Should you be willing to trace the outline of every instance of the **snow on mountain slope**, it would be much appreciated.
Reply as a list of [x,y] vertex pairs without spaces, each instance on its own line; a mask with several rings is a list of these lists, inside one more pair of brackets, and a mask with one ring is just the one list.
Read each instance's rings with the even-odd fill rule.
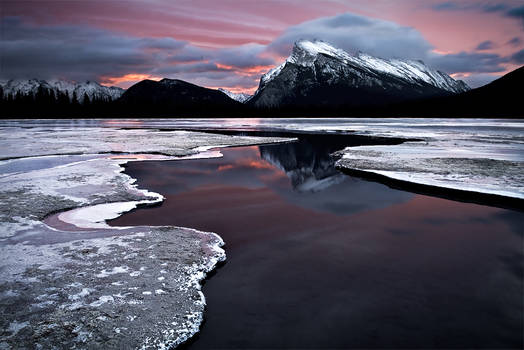
[[4,96],[11,95],[15,95],[19,92],[23,95],[36,94],[40,88],[47,90],[53,91],[55,94],[59,92],[66,93],[71,100],[74,93],[79,101],[82,102],[84,97],[86,94],[90,100],[96,99],[103,100],[116,100],[123,94],[124,89],[117,87],[108,87],[101,85],[96,82],[88,81],[80,83],[71,82],[60,80],[51,80],[49,81],[33,79],[27,80],[16,80],[0,81]]
[[463,81],[457,81],[444,73],[427,67],[422,61],[395,59],[388,60],[361,53],[352,55],[323,41],[314,41],[302,40],[295,43],[292,53],[284,63],[265,74],[261,79],[261,85],[259,89],[277,77],[288,64],[292,64],[304,67],[313,67],[319,60],[320,56],[327,57],[329,60],[337,62],[342,69],[338,70],[327,67],[323,70],[324,73],[329,72],[336,78],[341,78],[344,73],[345,68],[353,70],[358,69],[360,75],[367,74],[371,77],[375,77],[378,75],[387,76],[402,80],[408,83],[416,85],[431,85],[439,89],[454,93],[458,93],[466,91],[470,89]]
[[219,88],[218,91],[220,91],[228,96],[232,99],[237,101],[241,103],[244,103],[248,101],[248,100],[253,96],[248,94],[242,93],[234,93],[228,90],[221,88]]

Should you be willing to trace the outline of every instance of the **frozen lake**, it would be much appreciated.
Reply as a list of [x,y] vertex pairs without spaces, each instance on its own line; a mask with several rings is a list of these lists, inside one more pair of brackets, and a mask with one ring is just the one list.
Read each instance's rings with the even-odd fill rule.
[[[200,290],[200,280],[225,256],[215,232],[225,239],[227,262],[204,287],[208,303],[207,323],[193,348],[226,347],[387,347],[523,347],[523,274],[524,122],[520,120],[396,119],[155,119],[143,120],[0,120],[0,223],[1,229],[0,303],[6,316],[0,323],[9,344],[32,344],[31,334],[44,334],[49,324],[57,331],[36,341],[43,346],[58,342],[72,347],[83,343],[102,344],[109,335],[115,347],[176,345],[198,332],[206,300]],[[389,181],[432,187],[436,196],[463,200],[446,192],[468,194],[464,203],[404,191],[391,189]],[[161,206],[133,211],[113,221],[115,225],[171,225],[158,228],[147,226],[114,229],[103,222],[143,203],[165,200]],[[167,270],[156,262],[160,255],[172,266]],[[345,175],[340,171],[356,172],[359,178]],[[114,257],[115,251],[125,257],[125,263]],[[145,307],[156,312],[138,312]],[[100,310],[112,316],[99,316]]]
[[524,199],[524,120],[510,119],[455,119],[355,118],[316,118],[299,119],[147,119],[111,120],[74,120],[1,121],[0,126],[31,126],[43,128],[110,128],[176,130],[234,130],[247,134],[257,132],[297,132],[358,135],[412,139],[412,141],[396,146],[367,146],[347,148],[343,152],[343,157],[338,166],[388,178],[423,185],[440,187],[453,190],[460,190],[505,197]]
[[383,185],[343,175],[335,169],[328,145],[303,140],[292,144],[224,149],[222,158],[169,162],[131,163],[126,170],[141,185],[167,197],[161,206],[133,211],[113,221],[111,225],[180,225],[219,233],[226,243],[227,263],[203,286],[208,304],[205,324],[191,349],[230,348],[516,348],[522,347],[523,307],[522,303],[524,258],[522,254],[524,215],[518,212],[479,205],[462,203],[391,189]]

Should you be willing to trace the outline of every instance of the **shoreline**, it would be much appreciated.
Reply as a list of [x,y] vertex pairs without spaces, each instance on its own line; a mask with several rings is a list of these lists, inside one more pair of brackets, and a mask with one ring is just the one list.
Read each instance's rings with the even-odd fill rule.
[[[115,338],[111,347],[167,348],[184,342],[198,332],[205,307],[205,298],[201,292],[201,280],[221,261],[225,260],[225,252],[220,248],[224,243],[218,234],[179,227],[135,227],[121,228],[108,226],[105,221],[138,206],[159,204],[163,196],[137,187],[136,180],[124,173],[124,164],[130,161],[146,161],[130,153],[150,154],[146,152],[130,152],[121,157],[103,157],[46,168],[31,169],[27,174],[42,174],[35,179],[23,172],[7,173],[2,178],[14,189],[28,181],[36,190],[28,205],[38,205],[40,187],[43,194],[56,195],[64,189],[70,201],[37,209],[37,216],[26,220],[31,226],[3,222],[2,226],[11,227],[4,233],[2,249],[4,256],[0,292],[0,297],[10,316],[1,322],[6,344],[26,344],[77,346],[84,344],[98,344],[112,332]],[[209,149],[228,146],[261,144],[283,140],[263,138],[232,138],[210,137],[216,141],[203,143],[186,151],[186,155],[179,157],[151,157],[157,160],[174,160],[221,156],[220,152]],[[99,174],[99,169],[104,169],[98,185],[90,179],[90,175]],[[26,261],[13,270],[4,268],[21,259]],[[156,290],[139,292],[144,286],[151,287],[159,284]],[[143,315],[134,312],[144,308],[153,309]],[[110,194],[105,184],[113,186],[117,192]],[[27,292],[19,293],[19,287],[28,284]],[[54,330],[52,337],[46,329],[50,324]],[[35,338],[36,334],[47,334],[46,338]],[[6,218],[18,218],[5,211]],[[31,329],[33,336],[21,336]],[[184,133],[188,138],[198,133]],[[122,253],[124,260],[114,258]],[[40,161],[39,156],[27,161]],[[71,182],[60,185],[62,179]],[[100,312],[114,316],[100,316]],[[40,251],[35,259],[30,256]],[[49,280],[49,274],[58,276]],[[165,300],[153,302],[156,297]],[[76,324],[72,330],[68,330],[71,324]],[[85,221],[79,225],[78,217]],[[123,288],[137,283],[139,286]],[[160,267],[169,264],[171,269]],[[59,169],[58,175],[50,175]],[[21,238],[29,233],[29,239]],[[172,324],[166,328],[169,318]],[[90,185],[84,189],[86,180]],[[162,263],[155,264],[158,257]],[[57,291],[51,295],[47,290]],[[55,256],[50,261],[46,256]],[[163,258],[158,255],[165,251]],[[69,190],[70,186],[79,190]]]
[[347,175],[380,183],[385,185],[391,188],[415,193],[423,195],[427,195],[455,201],[483,205],[524,212],[524,198],[512,197],[491,193],[486,193],[478,191],[465,190],[435,185],[433,185],[398,179],[371,171],[356,169],[337,164],[335,168]]
[[[62,166],[54,167],[47,169],[43,169],[44,172],[50,169],[65,168],[69,167],[73,164],[94,164],[98,161],[109,164],[117,165],[119,169],[113,172],[112,176],[124,181],[117,184],[117,186],[123,186],[125,194],[113,194],[115,200],[112,202],[103,202],[112,196],[92,199],[88,199],[90,194],[96,194],[100,189],[93,188],[84,190],[88,192],[82,192],[86,199],[84,201],[76,202],[76,206],[71,207],[72,202],[68,202],[66,207],[47,214],[38,222],[44,226],[48,226],[45,219],[49,220],[53,231],[53,223],[60,221],[59,226],[63,222],[66,228],[77,227],[78,231],[61,230],[60,227],[57,227],[61,233],[64,242],[54,242],[47,245],[39,243],[38,247],[45,246],[45,249],[52,250],[58,255],[64,254],[78,257],[72,260],[76,264],[75,259],[82,259],[83,251],[87,251],[88,260],[94,264],[96,259],[98,265],[100,261],[105,261],[103,270],[97,274],[104,276],[99,278],[115,278],[121,275],[139,273],[138,275],[129,277],[137,277],[143,275],[142,267],[149,266],[149,265],[126,267],[117,264],[111,261],[113,252],[110,254],[101,253],[104,257],[100,257],[97,251],[92,252],[99,249],[96,247],[97,241],[102,247],[108,240],[113,239],[117,242],[116,252],[124,254],[130,245],[132,252],[126,255],[135,254],[142,250],[149,251],[152,241],[154,241],[153,245],[165,245],[169,246],[176,245],[176,241],[171,240],[170,236],[177,234],[183,235],[185,240],[185,244],[192,249],[191,258],[192,263],[188,266],[189,270],[179,269],[175,272],[183,274],[189,274],[191,276],[198,276],[191,280],[190,287],[197,294],[190,294],[189,289],[185,291],[189,293],[191,299],[196,297],[195,301],[199,300],[198,307],[202,308],[201,312],[191,313],[193,315],[177,326],[185,340],[178,343],[177,342],[180,337],[176,338],[172,338],[174,333],[172,332],[174,328],[166,329],[166,331],[157,338],[144,337],[145,345],[159,348],[170,346],[176,346],[176,344],[182,344],[187,341],[193,339],[192,337],[197,334],[204,318],[203,308],[205,307],[205,298],[201,291],[202,284],[205,280],[207,275],[217,267],[221,262],[225,261],[225,253],[221,247],[224,243],[220,236],[215,233],[205,232],[189,228],[183,228],[175,226],[160,226],[134,227],[120,228],[109,226],[104,218],[99,216],[94,215],[91,219],[91,223],[100,224],[93,227],[79,227],[74,224],[75,221],[73,217],[72,222],[62,221],[59,217],[66,212],[79,211],[88,212],[98,205],[110,205],[118,206],[116,199],[123,197],[127,206],[133,205],[133,208],[129,208],[125,211],[121,212],[117,210],[113,210],[113,214],[118,212],[118,216],[126,212],[149,206],[160,205],[163,198],[161,194],[150,192],[145,189],[139,189],[135,180],[125,173],[126,164],[131,161],[163,160],[161,161],[189,159],[193,158],[200,159],[202,154],[220,156],[220,151],[212,150],[216,148],[245,146],[252,145],[267,145],[275,143],[288,142],[294,142],[294,140],[286,139],[288,140],[274,141],[270,142],[270,140],[250,143],[226,144],[218,142],[213,145],[195,147],[188,149],[186,155],[177,156],[167,153],[146,151],[144,152],[133,152],[115,151],[95,153],[101,155],[114,153],[115,157],[104,157],[67,164]],[[87,280],[82,280],[85,276],[81,278],[83,286],[74,286],[69,288],[69,295],[64,295],[63,302],[68,303],[66,309],[72,305],[70,302],[73,301],[77,303],[96,294],[91,287],[86,287],[88,284]],[[114,285],[112,290],[115,294],[108,295],[104,294],[100,295],[99,299],[93,300],[85,306],[81,306],[80,309],[87,307],[89,305],[96,307],[103,305],[108,306],[110,296],[116,305],[116,300],[125,299],[116,297],[115,295],[126,295],[118,291],[119,285]],[[385,137],[378,137],[371,135],[367,136],[350,134],[348,135],[340,135],[357,140],[365,139],[372,143],[377,140],[388,139]],[[22,245],[22,246],[27,244],[19,238],[15,239],[16,235],[21,230],[15,228],[15,235],[6,237],[7,244]],[[68,232],[75,232],[79,233],[88,231],[95,235],[92,237],[79,237],[72,240],[66,238]],[[39,278],[45,274],[49,273],[49,269],[43,269],[37,268],[32,270],[32,275],[28,278]],[[164,269],[160,268],[152,269],[156,275],[151,277],[151,281],[165,281],[164,276],[160,275]],[[32,156],[13,158],[20,159],[34,158],[37,160],[42,157],[55,156],[59,157],[62,155],[48,154],[40,156]],[[152,264],[148,259],[155,260],[149,256],[155,256],[155,254],[144,255],[141,264]],[[218,141],[222,137],[229,137],[237,139],[242,135],[229,136],[225,136],[218,131],[216,137]],[[142,297],[157,294],[161,297],[168,297],[162,292],[156,293],[149,291],[143,291],[151,294],[143,294]],[[47,306],[57,304],[57,301],[52,298],[44,299]],[[410,139],[398,139],[388,141],[393,145],[402,143]],[[198,249],[194,246],[194,242],[192,241],[195,237],[199,237],[199,242]],[[153,155],[152,159],[136,159],[141,155],[149,156]],[[175,260],[166,256],[165,259],[171,263],[176,263],[177,258],[175,255]],[[77,181],[77,185],[83,183],[85,179],[73,180],[74,176],[71,176],[72,182]],[[43,290],[39,290],[44,294],[34,296],[34,298],[38,298],[43,295],[51,296],[55,294],[44,293]],[[204,242],[210,242],[209,249],[203,246]],[[124,344],[131,346],[130,339],[126,339]],[[324,134],[325,137],[332,137],[338,134]],[[358,175],[358,169],[354,174],[359,177],[364,177],[365,174]],[[72,200],[71,192],[64,197]],[[73,153],[76,155],[85,155],[94,153]],[[120,232],[116,235],[108,233],[116,230]],[[7,174],[8,176],[13,175],[25,174],[22,172],[20,173]],[[176,150],[176,153],[183,153],[182,148]],[[93,271],[86,270],[82,273],[89,273],[93,274]],[[169,131],[159,131],[159,133],[169,134]],[[172,275],[172,281],[177,281],[177,277]],[[62,260],[61,262],[71,263],[71,260]],[[165,301],[162,308],[166,305],[170,305],[168,301]],[[204,257],[208,257],[207,261],[199,260]],[[168,339],[167,343],[160,338],[162,337]],[[408,186],[410,182],[404,181],[408,184],[401,184],[404,186]],[[77,248],[72,246],[79,241]],[[297,132],[293,134],[298,136],[302,132]],[[74,268],[85,269],[79,265]],[[162,280],[158,280],[156,276],[160,277],[164,277]],[[443,188],[434,186],[438,191]],[[46,228],[37,228],[45,232]],[[370,177],[373,181],[381,182],[380,180],[376,180]],[[114,283],[123,282],[119,280],[115,280]],[[18,331],[11,335],[16,337]],[[86,295],[74,297],[82,293]],[[90,338],[84,338],[84,343]],[[0,285],[4,293],[4,286]],[[55,249],[53,245],[59,248],[59,250]],[[16,255],[16,250],[11,253]],[[63,274],[63,272],[58,272],[58,275]],[[160,157],[154,157],[154,155],[160,155]],[[407,191],[418,192],[409,189]],[[92,171],[98,170],[93,167]],[[439,196],[436,193],[431,195]],[[89,243],[96,243],[90,246]],[[131,340],[136,341],[137,337]],[[92,266],[96,269],[96,264]],[[141,302],[146,302],[143,298]],[[102,315],[97,317],[107,317]],[[63,154],[67,156],[72,154]],[[346,170],[338,169],[344,172]],[[63,279],[65,281],[64,277],[58,277]],[[73,333],[79,336],[79,333]],[[163,291],[165,289],[157,289]],[[83,290],[91,290],[86,292]],[[72,293],[76,290],[76,294]],[[117,344],[112,345],[117,347]],[[100,159],[106,160],[104,162]],[[107,269],[113,267],[108,271]],[[127,283],[129,281],[123,280]],[[89,335],[83,334],[87,337]],[[405,190],[406,188],[400,188]],[[71,282],[72,284],[77,282]],[[151,324],[150,322],[145,324]]]
[[[519,241],[520,231],[511,228],[509,218],[519,218],[518,212],[508,213],[500,209],[454,202],[392,190],[377,183],[345,177],[345,184],[336,185],[330,190],[295,195],[292,173],[286,173],[285,159],[295,159],[294,155],[306,156],[306,151],[290,155],[288,146],[277,146],[282,157],[267,158],[268,153],[260,153],[257,147],[223,150],[224,158],[191,162],[157,162],[149,167],[146,163],[131,163],[128,174],[139,179],[137,183],[166,195],[165,204],[154,209],[137,210],[110,224],[122,226],[152,224],[163,225],[176,224],[219,233],[227,243],[228,262],[202,287],[209,305],[205,315],[207,322],[190,348],[275,347],[302,348],[311,341],[312,346],[345,347],[358,345],[359,334],[383,325],[381,309],[391,310],[402,320],[394,327],[409,343],[396,342],[386,334],[378,340],[368,339],[373,346],[381,347],[389,341],[397,346],[409,344],[420,348],[425,334],[431,347],[438,347],[431,336],[445,335],[447,329],[474,330],[466,321],[469,315],[483,319],[482,298],[467,298],[471,287],[482,291],[485,275],[495,272],[503,276],[504,286],[509,290],[518,286],[498,259],[506,251],[494,249],[501,240],[510,253]],[[445,321],[435,330],[433,322],[418,325],[417,314],[428,311],[431,306],[430,319],[452,319],[454,311],[461,322],[448,327]],[[346,311],[341,310],[335,322],[329,311],[331,305],[340,305],[348,295],[353,297]],[[267,161],[273,167],[234,167],[244,160]],[[355,321],[355,335],[343,335],[343,325]],[[365,297],[375,308],[358,311]],[[462,344],[456,335],[443,344],[450,346]],[[228,172],[215,174],[209,170],[233,165]],[[314,332],[327,333],[336,328],[331,337],[311,336]],[[496,334],[501,331],[489,331],[489,325],[481,324],[484,334]],[[315,319],[322,319],[324,327],[314,327]],[[222,199],[226,193],[231,200],[224,207]],[[376,322],[360,325],[369,316]],[[485,300],[489,308],[498,306],[495,302]],[[446,309],[448,298],[457,303]],[[488,342],[493,347],[509,343]],[[318,205],[307,205],[314,196]],[[474,346],[474,338],[469,338],[467,345]],[[192,171],[207,169],[199,176]],[[294,165],[301,169],[306,166],[302,162]],[[479,342],[489,340],[489,335],[484,335]],[[334,203],[347,203],[345,207],[335,206]],[[305,310],[315,310],[310,318]],[[329,209],[324,211],[323,203],[329,203]],[[459,285],[449,282],[455,278]],[[320,157],[313,157],[317,165]],[[466,312],[474,306],[475,312]]]

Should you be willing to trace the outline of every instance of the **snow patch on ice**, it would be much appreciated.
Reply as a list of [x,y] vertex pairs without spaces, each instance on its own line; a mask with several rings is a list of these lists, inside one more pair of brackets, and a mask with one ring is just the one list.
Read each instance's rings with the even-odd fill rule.
[[76,301],[87,296],[94,291],[94,289],[88,288],[83,288],[79,293],[71,295],[68,296],[68,299],[72,301]]
[[510,158],[506,156],[498,157],[495,153],[487,154],[471,148],[460,149],[457,144],[453,145],[435,141],[404,144],[396,146],[370,146],[350,147],[345,149],[343,157],[336,163],[337,167],[352,169],[381,175],[389,178],[413,183],[450,189],[497,195],[508,197],[524,199],[524,161],[508,160],[503,158]]
[[19,331],[28,326],[29,326],[29,322],[27,321],[22,322],[14,321],[10,323],[7,329],[7,330],[11,332],[11,336],[12,336],[16,335]]
[[111,275],[122,273],[126,273],[129,271],[129,267],[124,265],[125,266],[117,266],[108,271],[104,269],[98,274],[96,274],[96,277],[101,278],[107,277]]
[[114,302],[114,298],[111,296],[106,296],[108,295],[99,297],[97,301],[93,302],[90,304],[89,305],[93,307],[98,307],[104,304],[105,303]]

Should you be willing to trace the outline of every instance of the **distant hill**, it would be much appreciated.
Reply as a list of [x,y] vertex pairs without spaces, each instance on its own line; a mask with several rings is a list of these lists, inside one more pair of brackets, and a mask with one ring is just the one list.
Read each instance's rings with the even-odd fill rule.
[[422,117],[513,117],[524,118],[523,88],[524,84],[524,66],[523,66],[486,85],[457,95],[444,97],[418,100],[407,103],[387,106],[387,108],[364,111],[368,114],[379,116],[385,113],[391,116]]
[[511,115],[524,117],[524,66],[523,66],[486,85],[455,97],[449,100],[448,105],[457,109],[461,115],[468,116],[482,115],[487,116],[506,116]]
[[208,113],[212,115],[218,114],[229,111],[233,112],[242,107],[241,103],[234,100],[224,93],[220,91],[206,88],[180,80],[174,79],[163,79],[159,81],[144,80],[128,88],[117,102],[119,106],[124,112],[132,115],[149,116],[166,116],[195,115]]

